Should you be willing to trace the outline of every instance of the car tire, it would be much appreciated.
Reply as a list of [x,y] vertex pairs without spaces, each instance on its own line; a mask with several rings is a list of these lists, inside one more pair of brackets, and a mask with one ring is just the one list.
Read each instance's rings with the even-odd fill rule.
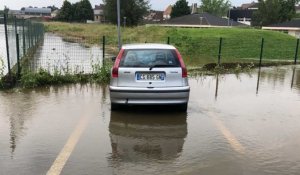
[[115,111],[119,109],[119,105],[114,103],[111,103],[111,111]]
[[178,109],[180,110],[178,111],[185,112],[186,112],[188,107],[188,103],[183,103],[185,104],[180,104]]

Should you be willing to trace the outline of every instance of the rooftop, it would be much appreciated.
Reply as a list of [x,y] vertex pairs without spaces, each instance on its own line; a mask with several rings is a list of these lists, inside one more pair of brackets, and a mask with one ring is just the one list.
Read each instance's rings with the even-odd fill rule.
[[50,14],[51,13],[51,9],[49,8],[25,8],[24,11],[26,13],[45,13]]
[[[200,14],[195,14],[187,15],[180,17],[174,18],[167,21],[166,20],[166,24],[185,25],[200,25],[219,26],[228,26],[228,19],[215,16],[208,13],[198,13]],[[230,24],[232,26],[243,26],[244,24],[233,21],[231,21]]]

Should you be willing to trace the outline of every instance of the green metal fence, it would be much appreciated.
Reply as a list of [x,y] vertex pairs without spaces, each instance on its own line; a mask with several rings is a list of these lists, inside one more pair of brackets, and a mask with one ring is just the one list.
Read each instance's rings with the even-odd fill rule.
[[20,18],[10,15],[5,14],[2,16],[3,22],[3,26],[4,30],[0,33],[1,37],[5,37],[5,49],[6,51],[4,55],[2,55],[4,61],[5,59],[6,67],[6,71],[8,75],[15,74],[20,76],[22,65],[22,63],[26,61],[30,56],[34,54],[35,50],[43,40],[44,32],[44,27],[42,23],[33,21],[28,19]]

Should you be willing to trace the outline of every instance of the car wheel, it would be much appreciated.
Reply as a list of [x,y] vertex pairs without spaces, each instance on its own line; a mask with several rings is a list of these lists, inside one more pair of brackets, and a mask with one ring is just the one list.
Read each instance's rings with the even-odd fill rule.
[[188,107],[188,104],[186,103],[182,104],[179,105],[179,110],[182,112],[186,112]]
[[112,103],[111,104],[111,111],[115,111],[118,110],[119,106],[118,104]]

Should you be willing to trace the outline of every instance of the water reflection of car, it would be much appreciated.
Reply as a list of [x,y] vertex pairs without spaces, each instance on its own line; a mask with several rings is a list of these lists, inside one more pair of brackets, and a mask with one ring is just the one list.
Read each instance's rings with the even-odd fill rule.
[[149,159],[160,160],[172,160],[178,157],[182,151],[187,131],[186,114],[181,113],[161,114],[145,114],[137,114],[122,112],[112,112],[109,127],[112,150],[112,160],[121,160],[126,162],[145,161],[149,161]]
[[124,45],[119,53],[112,70],[110,87],[111,109],[113,110],[117,109],[120,105],[137,105],[160,104],[158,105],[169,104],[178,105],[178,109],[186,112],[189,98],[189,94],[190,88],[188,84],[187,71],[182,58],[180,54],[176,48],[172,46],[164,44],[133,44],[129,45]]

